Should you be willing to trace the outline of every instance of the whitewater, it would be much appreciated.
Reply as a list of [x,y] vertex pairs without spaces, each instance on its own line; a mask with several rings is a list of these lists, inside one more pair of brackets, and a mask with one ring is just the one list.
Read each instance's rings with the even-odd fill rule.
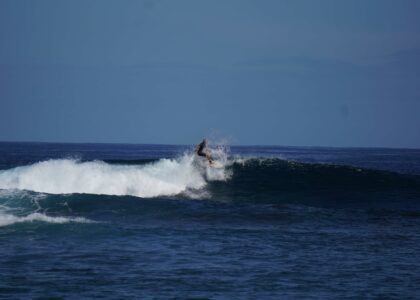
[[[81,194],[127,196],[146,198],[172,196],[182,194],[189,199],[200,199],[207,198],[211,195],[204,189],[209,181],[226,181],[231,177],[231,173],[227,169],[234,161],[228,159],[226,148],[222,147],[213,148],[213,155],[223,167],[217,169],[210,167],[206,161],[197,157],[194,153],[187,151],[173,158],[162,158],[133,165],[121,164],[112,164],[101,160],[85,161],[78,159],[50,159],[27,165],[4,170],[0,170],[0,196],[15,199],[24,199],[36,204],[36,211],[23,211],[9,207],[10,200],[4,205],[0,205],[0,227],[19,223],[34,222],[42,222],[60,224],[71,222],[88,223],[94,222],[84,217],[52,216],[47,215],[40,205],[48,194],[64,195],[73,194]],[[29,194],[24,191],[36,192],[40,194]]]
[[195,157],[192,146],[97,144],[0,143],[0,298],[12,299],[69,298],[89,298],[168,299],[201,298],[240,299],[318,298],[322,299],[377,298],[416,299],[418,295],[420,236],[420,149],[350,149],[259,146],[231,147],[231,152],[212,149],[212,153],[224,168],[210,168],[205,159]]
[[[195,155],[190,153],[177,158],[169,159],[161,159],[155,162],[139,165],[123,165],[111,164],[101,161],[84,162],[73,159],[58,159],[39,162],[26,166],[22,166],[7,170],[0,171],[0,189],[11,189],[26,190],[44,193],[57,194],[69,194],[78,193],[82,194],[127,195],[145,198],[161,196],[169,196],[191,191],[203,189],[208,181],[229,179],[229,174],[225,167],[217,169],[208,166],[206,162],[198,159]],[[226,167],[226,158],[221,161],[220,157],[226,157],[223,152],[218,152],[220,160]]]

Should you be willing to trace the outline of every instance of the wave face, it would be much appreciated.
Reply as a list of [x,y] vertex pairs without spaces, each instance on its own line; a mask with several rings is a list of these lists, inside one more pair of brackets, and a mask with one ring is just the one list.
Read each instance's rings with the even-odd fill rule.
[[38,192],[54,194],[71,194],[75,193],[86,194],[127,195],[145,198],[175,195],[192,190],[198,190],[204,187],[208,180],[227,180],[227,174],[224,169],[206,169],[203,165],[196,161],[193,155],[185,155],[176,159],[161,159],[151,163],[136,165],[109,164],[102,161],[83,162],[76,160],[66,159],[50,160],[37,163],[28,166],[18,167],[0,172],[0,189],[9,189],[28,190]]
[[394,172],[362,169],[348,166],[303,163],[279,159],[259,158],[244,159],[221,156],[222,168],[211,168],[202,160],[198,160],[191,154],[185,154],[177,158],[139,161],[132,161],[128,164],[118,161],[109,163],[102,161],[91,161],[85,162],[69,159],[49,160],[7,170],[0,171],[0,189],[13,190],[24,190],[52,194],[88,194],[130,196],[149,198],[181,195],[190,198],[279,203],[302,202],[313,205],[341,205],[353,203],[375,203],[408,202],[414,205],[420,197],[420,176],[399,174]]
[[244,201],[277,203],[304,202],[308,204],[317,206],[332,205],[336,206],[354,204],[370,204],[390,202],[401,203],[407,202],[416,206],[420,198],[420,177],[415,175],[401,174],[389,171],[371,170],[348,166],[305,163],[276,159],[249,159],[242,162],[237,161],[231,165],[232,178],[227,182],[214,182],[209,185],[209,191],[215,199],[234,199]]

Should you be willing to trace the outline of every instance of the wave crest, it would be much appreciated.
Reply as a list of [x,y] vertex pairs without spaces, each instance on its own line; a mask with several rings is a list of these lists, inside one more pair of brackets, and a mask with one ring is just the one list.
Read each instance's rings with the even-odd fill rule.
[[110,164],[100,161],[83,162],[71,159],[62,159],[45,161],[26,166],[0,171],[0,189],[10,189],[27,190],[44,193],[57,194],[70,194],[74,193],[118,195],[130,195],[144,198],[148,197],[167,196],[204,188],[208,180],[226,180],[229,176],[225,169],[218,169],[206,168],[206,164],[196,160],[195,156],[191,154],[186,154],[181,157],[174,159],[161,159],[155,162],[139,165],[120,165]]

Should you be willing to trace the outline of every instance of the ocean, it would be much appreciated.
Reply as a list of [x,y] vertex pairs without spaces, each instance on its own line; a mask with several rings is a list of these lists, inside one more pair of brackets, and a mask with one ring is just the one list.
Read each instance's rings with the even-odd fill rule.
[[78,299],[97,298],[120,299],[290,299],[420,299],[420,150],[411,149],[290,147],[270,146],[212,146],[212,154],[223,167],[213,169],[201,158],[194,155],[194,146],[113,144],[69,144],[0,142],[0,299]]

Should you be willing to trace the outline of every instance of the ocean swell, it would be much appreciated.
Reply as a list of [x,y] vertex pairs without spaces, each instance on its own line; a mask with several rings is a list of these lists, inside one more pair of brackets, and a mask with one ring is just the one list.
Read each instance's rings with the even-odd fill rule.
[[230,170],[234,174],[229,182],[210,182],[207,188],[213,199],[228,200],[236,200],[249,202],[288,203],[302,203],[315,206],[348,206],[354,204],[356,208],[368,205],[378,206],[393,202],[398,205],[404,203],[418,207],[420,203],[420,176],[403,174],[387,171],[365,169],[349,166],[325,164],[314,164],[283,160],[275,158],[271,159],[265,158],[253,158],[234,162]]
[[262,203],[293,203],[317,206],[349,206],[362,207],[367,205],[377,207],[393,203],[404,208],[420,206],[420,177],[387,171],[362,169],[348,166],[303,163],[279,159],[257,158],[231,158],[223,161],[223,168],[210,168],[205,160],[198,159],[190,153],[174,159],[163,159],[134,164],[126,164],[122,161],[115,163],[108,163],[101,161],[89,161],[85,162],[69,159],[49,160],[26,166],[0,171],[0,188],[4,191],[23,190],[51,194],[80,194],[130,196],[149,198],[171,196],[190,199],[207,199]]

